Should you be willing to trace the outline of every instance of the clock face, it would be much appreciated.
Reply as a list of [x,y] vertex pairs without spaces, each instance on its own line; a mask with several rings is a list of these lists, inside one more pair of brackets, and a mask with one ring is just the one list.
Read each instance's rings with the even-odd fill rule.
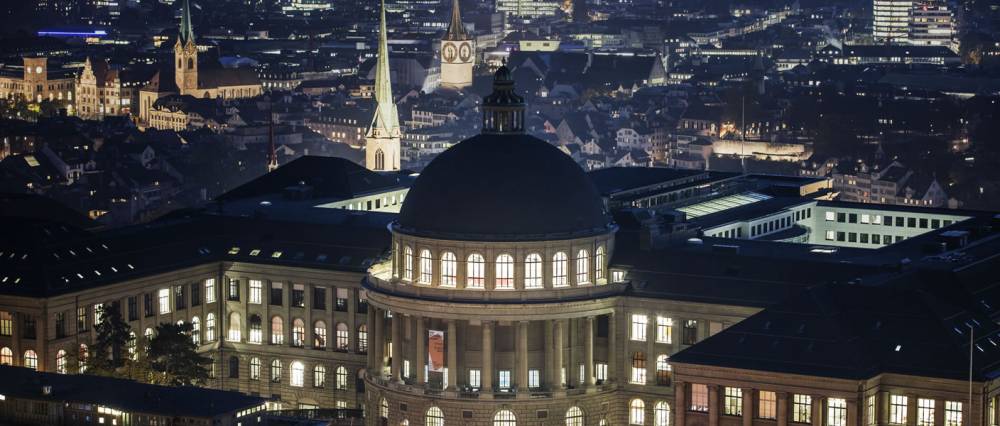
[[459,52],[459,57],[463,62],[467,62],[471,60],[472,54],[472,48],[468,42],[464,42],[460,45]]
[[442,56],[445,61],[450,63],[454,61],[458,53],[455,46],[449,43],[444,46],[442,50]]

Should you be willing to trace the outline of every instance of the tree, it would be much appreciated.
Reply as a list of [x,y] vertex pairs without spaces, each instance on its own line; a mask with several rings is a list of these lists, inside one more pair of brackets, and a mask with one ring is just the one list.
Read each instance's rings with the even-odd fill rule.
[[124,366],[128,356],[126,352],[128,343],[131,338],[131,327],[123,320],[118,302],[100,306],[98,313],[101,320],[95,327],[97,335],[94,343],[90,349],[87,373],[98,375],[117,376],[118,370]]
[[155,336],[150,340],[147,355],[149,365],[153,373],[153,383],[177,386],[182,385],[196,385],[205,382],[209,375],[207,365],[211,364],[212,359],[199,355],[196,351],[196,346],[190,336],[193,327],[187,323],[179,324],[163,323],[157,326]]

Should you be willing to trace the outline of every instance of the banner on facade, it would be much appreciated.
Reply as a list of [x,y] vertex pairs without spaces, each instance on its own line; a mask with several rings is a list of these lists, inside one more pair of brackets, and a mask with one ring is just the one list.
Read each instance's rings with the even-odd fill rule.
[[444,361],[444,331],[438,330],[428,330],[428,343],[427,347],[428,353],[428,370],[431,372],[443,372],[445,368]]

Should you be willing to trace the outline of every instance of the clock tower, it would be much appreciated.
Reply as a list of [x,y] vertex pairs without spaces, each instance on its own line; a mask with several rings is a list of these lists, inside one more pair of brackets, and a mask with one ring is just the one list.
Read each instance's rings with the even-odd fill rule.
[[441,86],[452,89],[463,89],[472,85],[472,78],[476,52],[474,40],[468,35],[462,23],[458,0],[453,0],[452,16],[448,29],[441,43]]

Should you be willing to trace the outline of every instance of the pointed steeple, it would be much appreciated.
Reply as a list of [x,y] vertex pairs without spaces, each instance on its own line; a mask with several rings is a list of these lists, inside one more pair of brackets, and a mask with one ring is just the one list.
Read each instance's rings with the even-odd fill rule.
[[444,40],[458,41],[469,40],[469,38],[462,22],[459,4],[459,0],[453,0],[451,20],[447,31],[445,35]]
[[376,110],[370,127],[367,133],[367,137],[379,137],[383,138],[398,137],[400,133],[397,109],[392,95],[387,42],[387,32],[384,0],[381,1],[380,22],[378,47],[375,77],[375,90]]
[[181,22],[178,35],[178,41],[182,44],[184,44],[195,39],[191,17],[189,0],[183,0],[182,5]]

